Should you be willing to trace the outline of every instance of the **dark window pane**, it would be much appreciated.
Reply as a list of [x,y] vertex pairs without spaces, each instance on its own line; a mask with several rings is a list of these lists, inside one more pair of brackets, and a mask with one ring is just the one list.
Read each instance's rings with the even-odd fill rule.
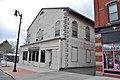
[[28,53],[29,52],[25,51],[23,53],[23,60],[27,60],[27,57]]
[[45,50],[41,50],[41,62],[45,63]]
[[38,62],[39,56],[39,51],[36,51],[36,62]]
[[35,51],[33,51],[32,57],[32,61],[35,61]]
[[29,51],[29,61],[31,61],[31,51]]

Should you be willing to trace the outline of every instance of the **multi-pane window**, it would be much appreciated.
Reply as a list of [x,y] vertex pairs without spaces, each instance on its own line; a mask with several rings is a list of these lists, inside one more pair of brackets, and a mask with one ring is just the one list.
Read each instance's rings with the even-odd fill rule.
[[33,50],[35,51],[29,51],[29,61],[33,61],[38,62],[39,58],[39,51],[37,50]]
[[27,60],[28,51],[24,51],[23,54],[23,60]]
[[76,37],[77,39],[78,35],[78,25],[76,21],[73,21],[72,24],[72,37]]
[[39,29],[39,30],[36,34],[36,41],[44,40],[43,39],[43,30]]
[[118,7],[116,2],[114,3],[112,3],[108,5],[109,13],[109,21],[113,21],[118,20]]
[[85,39],[85,40],[90,41],[90,31],[89,27],[86,27],[85,32],[85,36],[86,34]]
[[55,36],[60,36],[60,21],[58,20],[55,25]]

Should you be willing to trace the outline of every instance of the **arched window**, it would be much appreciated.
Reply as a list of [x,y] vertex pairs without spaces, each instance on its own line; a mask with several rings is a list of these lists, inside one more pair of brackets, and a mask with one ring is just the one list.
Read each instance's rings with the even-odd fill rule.
[[73,21],[72,24],[72,37],[76,37],[77,39],[78,35],[78,25],[76,21]]
[[30,42],[30,35],[31,34],[27,33],[27,44],[31,43]]
[[88,41],[90,41],[90,31],[89,27],[86,27],[85,31],[86,37],[85,39]]
[[39,29],[37,33],[36,34],[36,41],[44,40],[43,39],[43,30]]
[[55,25],[55,36],[60,36],[60,21],[58,20]]

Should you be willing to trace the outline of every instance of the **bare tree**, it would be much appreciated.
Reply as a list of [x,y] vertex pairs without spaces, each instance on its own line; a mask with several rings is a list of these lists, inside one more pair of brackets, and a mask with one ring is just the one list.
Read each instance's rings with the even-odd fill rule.
[[12,47],[12,52],[15,53],[16,49],[16,41],[11,41],[10,43]]

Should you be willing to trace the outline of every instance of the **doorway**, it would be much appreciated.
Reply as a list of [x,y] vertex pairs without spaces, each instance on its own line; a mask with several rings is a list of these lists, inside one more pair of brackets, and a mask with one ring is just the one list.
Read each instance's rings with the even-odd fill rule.
[[48,49],[50,50],[46,50],[46,58],[47,56],[46,60],[48,64],[48,67],[51,68],[53,60],[52,62],[52,49]]

